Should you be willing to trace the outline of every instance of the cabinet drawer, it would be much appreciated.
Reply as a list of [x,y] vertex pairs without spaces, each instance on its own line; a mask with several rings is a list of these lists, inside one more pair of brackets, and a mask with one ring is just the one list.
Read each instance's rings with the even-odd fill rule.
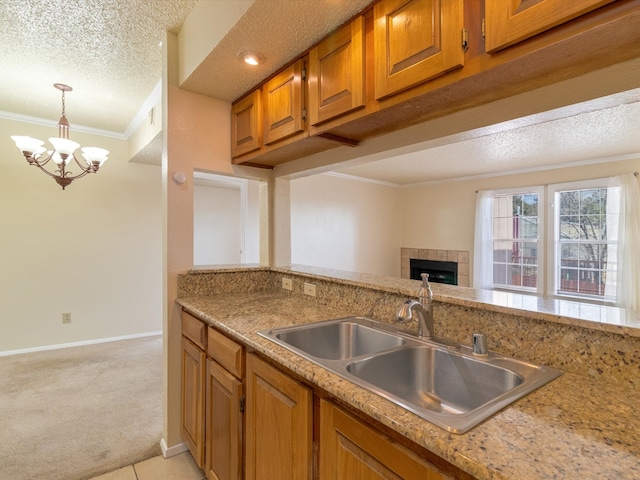
[[188,313],[184,311],[182,313],[182,334],[191,340],[202,349],[206,351],[207,345],[207,327],[204,323]]
[[244,375],[244,354],[243,347],[239,344],[228,338],[213,328],[208,327],[208,347],[207,351],[208,355],[216,361],[237,378],[242,379]]

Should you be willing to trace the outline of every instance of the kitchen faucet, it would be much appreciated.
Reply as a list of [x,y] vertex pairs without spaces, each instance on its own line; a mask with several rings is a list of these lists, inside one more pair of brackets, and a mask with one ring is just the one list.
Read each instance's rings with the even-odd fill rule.
[[460,344],[444,338],[436,338],[434,331],[433,302],[433,296],[431,288],[428,281],[428,273],[421,273],[423,281],[419,293],[419,301],[411,300],[405,301],[400,307],[396,315],[396,322],[403,324],[416,320],[418,323],[418,337],[430,340],[451,349],[456,349],[460,348]]
[[396,321],[402,323],[407,323],[417,318],[418,324],[418,336],[422,338],[435,338],[434,329],[433,308],[432,304],[433,294],[428,281],[429,273],[421,273],[422,283],[419,293],[419,302],[414,300],[408,300],[403,303],[397,313],[396,317]]
[[434,326],[433,313],[430,304],[428,308],[425,308],[420,302],[413,300],[407,300],[402,304],[397,313],[396,317],[396,321],[403,324],[416,320],[418,321],[418,336],[422,338],[434,338]]

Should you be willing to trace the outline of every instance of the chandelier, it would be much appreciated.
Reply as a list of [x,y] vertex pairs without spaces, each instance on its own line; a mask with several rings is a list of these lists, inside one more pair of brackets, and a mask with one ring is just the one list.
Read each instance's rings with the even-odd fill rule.
[[[54,83],[54,87],[62,92],[62,115],[58,123],[58,137],[48,138],[49,142],[53,145],[54,150],[48,150],[42,146],[44,142],[28,136],[11,136],[17,147],[23,154],[29,164],[37,167],[50,176],[64,189],[74,180],[90,173],[96,173],[107,159],[108,150],[95,147],[87,147],[80,149],[85,162],[79,161],[74,152],[81,146],[69,139],[69,125],[65,113],[65,92],[73,91],[71,87],[60,83]],[[72,159],[81,171],[75,175],[67,168]],[[44,167],[52,161],[56,168],[52,172]]]

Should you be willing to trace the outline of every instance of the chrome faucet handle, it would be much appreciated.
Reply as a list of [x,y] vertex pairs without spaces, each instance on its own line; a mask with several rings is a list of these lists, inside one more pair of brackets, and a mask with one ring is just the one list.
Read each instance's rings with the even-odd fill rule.
[[430,338],[434,337],[433,324],[433,316],[431,307],[426,308],[422,303],[414,300],[406,300],[400,307],[396,315],[396,322],[404,324],[414,320],[418,321],[418,336],[422,338]]
[[482,333],[473,333],[473,354],[480,355],[488,355],[487,340],[486,335]]
[[402,303],[397,312],[395,321],[402,324],[405,324],[415,320],[413,313],[413,308],[418,305],[420,305],[418,301],[412,300],[407,300]]

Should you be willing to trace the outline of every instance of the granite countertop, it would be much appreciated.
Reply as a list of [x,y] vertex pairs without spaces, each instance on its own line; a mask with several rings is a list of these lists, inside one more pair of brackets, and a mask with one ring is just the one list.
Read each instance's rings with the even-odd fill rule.
[[640,399],[629,389],[567,372],[551,382],[505,408],[465,434],[451,434],[401,407],[346,380],[258,335],[259,330],[362,314],[326,306],[305,298],[284,293],[228,294],[179,298],[177,302],[191,312],[227,334],[277,362],[335,397],[368,415],[479,479],[521,480],[536,479],[639,479],[640,472]]

